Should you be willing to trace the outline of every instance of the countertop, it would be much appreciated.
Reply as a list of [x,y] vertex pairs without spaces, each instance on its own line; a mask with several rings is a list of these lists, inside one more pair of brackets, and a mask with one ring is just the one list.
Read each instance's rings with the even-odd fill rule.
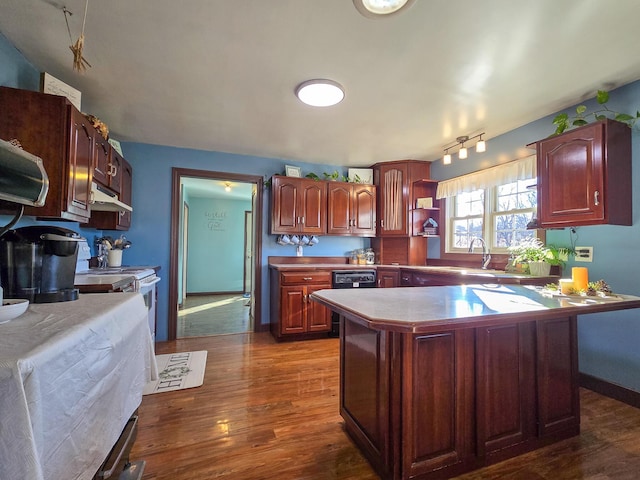
[[534,286],[487,284],[423,287],[404,287],[381,289],[320,290],[309,295],[312,299],[343,315],[372,329],[420,333],[433,330],[444,325],[451,327],[463,327],[487,325],[500,323],[507,316],[513,321],[523,322],[540,319],[634,308],[640,308],[640,297],[621,295],[613,297],[585,297],[554,294]]
[[530,275],[499,270],[452,266],[424,266],[402,265],[383,265],[377,264],[371,265],[349,264],[305,263],[298,264],[292,263],[272,263],[268,265],[272,269],[283,272],[290,271],[304,271],[309,270],[334,271],[391,269],[398,270],[406,270],[414,272],[419,272],[450,277],[464,277],[479,282],[489,279],[495,279],[496,281],[513,280],[513,283],[517,283],[522,280],[541,279],[548,279],[549,282],[556,281],[559,277],[551,275],[542,277],[537,277]]

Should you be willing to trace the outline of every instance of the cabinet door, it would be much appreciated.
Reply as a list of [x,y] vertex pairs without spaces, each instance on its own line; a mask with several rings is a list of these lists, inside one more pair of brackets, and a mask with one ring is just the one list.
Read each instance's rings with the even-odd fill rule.
[[93,162],[93,144],[94,130],[82,114],[71,107],[71,116],[69,140],[67,205],[66,209],[68,213],[89,219],[90,213],[90,207],[89,200],[90,196]]
[[282,287],[280,300],[281,304],[280,310],[281,314],[280,323],[280,335],[291,334],[296,334],[305,333],[306,329],[305,322],[306,308],[306,287],[302,286],[289,286],[287,287]]
[[352,193],[351,197],[352,201],[351,216],[352,234],[366,236],[375,236],[376,230],[376,187],[369,185],[363,185],[357,184],[352,186]]
[[580,417],[580,406],[578,378],[578,366],[576,316],[558,319],[542,320],[537,321],[537,361],[538,383],[538,407],[539,411],[538,432],[540,436],[552,435],[563,430],[579,429]]
[[596,124],[591,128],[583,128],[540,142],[538,156],[538,185],[540,222],[542,226],[565,226],[589,223],[601,223],[604,219],[604,210],[603,155],[603,132],[602,125]]
[[299,194],[299,182],[295,179],[286,177],[274,176],[272,179],[272,211],[271,234],[297,233],[298,229],[298,220],[299,216],[298,208],[299,202],[298,198]]
[[478,452],[481,457],[523,443],[536,436],[536,420],[535,341],[535,322],[529,322],[477,328],[476,360],[477,390],[476,396]]
[[379,183],[380,191],[378,220],[379,218],[379,223],[378,236],[408,235],[407,225],[408,207],[408,195],[407,180],[408,170],[407,165],[394,165],[389,166],[381,165],[379,173]]
[[94,144],[93,163],[93,180],[109,188],[110,184],[110,152],[111,148],[107,141],[95,131],[93,146]]
[[312,286],[306,287],[306,304],[307,326],[307,332],[329,332],[331,327],[331,311],[326,307],[316,302],[309,299],[309,295],[318,290],[325,289],[330,289],[331,285],[327,284],[327,285]]
[[327,233],[331,235],[349,235],[351,232],[352,218],[353,216],[351,208],[351,195],[352,189],[349,184],[343,183],[330,182],[328,186],[328,191],[327,195],[328,199]]
[[315,234],[325,234],[327,229],[326,211],[327,207],[326,196],[327,187],[325,182],[319,182],[311,180],[300,180],[300,185],[301,193],[299,211],[300,212],[299,227],[298,231],[302,233]]
[[377,280],[378,288],[394,288],[399,286],[400,280],[400,275],[399,271],[395,269],[391,270],[377,268]]
[[[126,174],[123,170],[124,166],[124,158],[114,149],[110,147],[109,174],[109,186],[114,192],[120,196],[120,200],[123,201],[122,199],[121,192],[123,180],[123,174]],[[131,204],[126,202],[128,206]]]

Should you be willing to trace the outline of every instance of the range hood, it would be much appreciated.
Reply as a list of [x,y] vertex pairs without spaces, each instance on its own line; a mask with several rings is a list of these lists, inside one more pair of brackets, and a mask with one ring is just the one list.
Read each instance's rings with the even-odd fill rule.
[[40,207],[44,205],[49,186],[48,176],[44,168],[42,159],[23,150],[4,140],[0,140],[0,199],[17,204]]
[[123,212],[125,211],[132,212],[132,208],[119,200],[116,194],[106,189],[102,188],[94,182],[92,182],[91,196],[91,200],[90,202],[92,211],[112,211]]

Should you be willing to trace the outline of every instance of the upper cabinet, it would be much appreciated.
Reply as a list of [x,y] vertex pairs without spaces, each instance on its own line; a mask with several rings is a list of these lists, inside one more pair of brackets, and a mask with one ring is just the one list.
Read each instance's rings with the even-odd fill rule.
[[340,182],[328,182],[328,216],[327,235],[375,236],[376,232],[376,187],[372,185]]
[[95,130],[82,114],[63,97],[36,92],[5,87],[0,87],[0,138],[7,140],[17,139],[25,150],[41,158],[49,179],[49,190],[44,207],[25,207],[25,214],[40,217],[86,222],[90,215],[90,196],[94,149],[93,141]]
[[303,178],[279,176],[272,176],[272,205],[271,234],[278,234],[302,233],[319,235],[327,233],[326,206],[327,183]]
[[574,226],[606,224],[632,225],[631,133],[631,129],[625,124],[611,120],[603,120],[536,142],[537,159],[538,223],[541,228],[554,228]]
[[436,193],[438,182],[434,180],[425,179],[421,179],[413,182],[413,195],[414,199],[413,204],[409,206],[411,226],[411,235],[416,236],[434,237],[439,236],[440,230],[440,203],[436,198]]
[[105,139],[96,131],[94,137],[94,153],[93,176],[94,181],[110,189],[116,194],[120,194],[123,170],[123,158],[116,150],[112,148],[107,139]]
[[[120,210],[118,211],[92,211],[90,220],[86,226],[104,230],[128,230],[131,225],[131,211]],[[132,201],[132,167],[127,161],[118,154],[117,158],[119,171],[118,175],[112,176],[113,189],[119,194],[119,199],[127,205],[131,205]],[[115,184],[113,179],[117,179],[118,183]],[[111,153],[117,153],[114,149]]]
[[397,236],[410,236],[415,234],[413,226],[409,221],[410,211],[415,205],[415,193],[423,194],[414,190],[414,182],[424,179],[428,179],[430,175],[430,166],[428,162],[424,162],[412,160],[404,160],[381,163],[374,165],[374,182],[378,187],[378,229],[377,233],[378,237]]

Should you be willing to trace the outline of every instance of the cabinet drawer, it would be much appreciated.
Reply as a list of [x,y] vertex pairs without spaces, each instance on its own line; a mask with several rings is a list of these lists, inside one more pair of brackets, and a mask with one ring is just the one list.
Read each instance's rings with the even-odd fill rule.
[[305,271],[301,272],[282,272],[280,277],[282,285],[301,284],[318,284],[322,283],[331,284],[331,272],[327,271]]

